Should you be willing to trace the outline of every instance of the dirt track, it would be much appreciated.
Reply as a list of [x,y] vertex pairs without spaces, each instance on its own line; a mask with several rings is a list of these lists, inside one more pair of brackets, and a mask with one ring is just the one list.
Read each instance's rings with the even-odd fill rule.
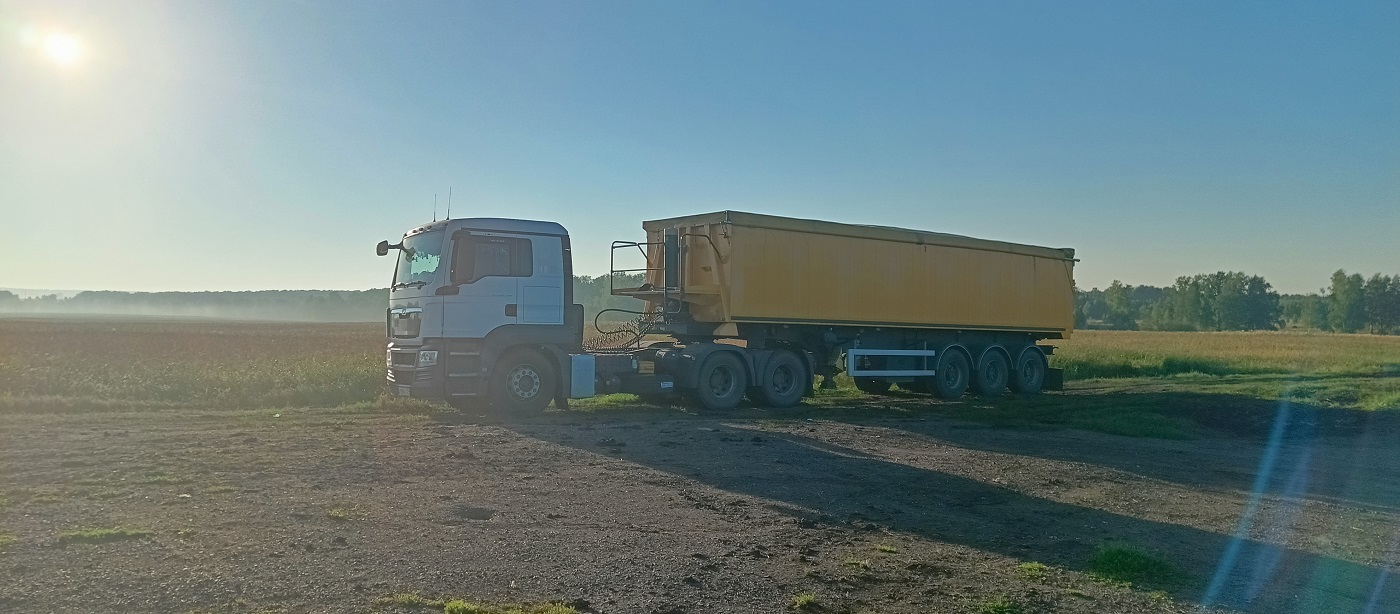
[[[1383,570],[1396,571],[1394,546],[1400,511],[1400,456],[1392,435],[1313,436],[1293,427],[1274,456],[1259,439],[1149,440],[1080,432],[997,429],[936,418],[833,410],[787,417],[771,414],[694,415],[675,411],[552,414],[513,424],[453,414],[418,416],[295,410],[286,412],[23,415],[0,416],[0,531],[19,538],[0,553],[0,610],[11,612],[110,611],[383,611],[373,600],[398,592],[498,600],[560,600],[596,612],[774,612],[790,610],[793,595],[811,592],[828,612],[978,612],[1001,596],[1030,612],[1193,612],[1202,601],[1257,612],[1383,612],[1400,608],[1400,581],[1377,584]],[[1096,548],[1107,542],[1129,543],[1156,553],[1186,573],[1179,581],[1129,588],[1095,580],[1085,573]],[[62,531],[119,526],[151,530],[149,537],[93,544],[60,542]],[[1253,507],[1248,494],[1269,457],[1264,497]],[[1016,567],[1031,560],[1052,566],[1044,577],[1029,577]]]

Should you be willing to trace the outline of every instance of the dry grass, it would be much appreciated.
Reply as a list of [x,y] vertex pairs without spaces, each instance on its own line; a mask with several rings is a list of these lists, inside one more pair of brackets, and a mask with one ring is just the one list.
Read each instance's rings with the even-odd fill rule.
[[1400,336],[1385,336],[1288,332],[1159,332],[1137,331],[1079,331],[1069,340],[1058,342],[1054,364],[1065,369],[1067,379],[1158,376],[1192,373],[1216,375],[1252,374],[1330,374],[1371,375],[1388,371],[1400,372]]
[[[206,408],[239,409],[333,406],[371,410],[430,411],[420,403],[384,400],[384,339],[380,324],[300,324],[140,318],[19,317],[0,320],[0,411],[39,411]],[[1400,337],[1314,333],[1225,333],[1082,331],[1060,343],[1052,363],[1065,369],[1067,380],[1151,378],[1187,385],[1175,376],[1195,374],[1217,379],[1190,383],[1188,388],[1212,387],[1212,392],[1296,399],[1323,406],[1372,409],[1400,407],[1400,376],[1400,351]],[[619,402],[616,398],[599,398],[577,403],[583,409],[600,409]],[[823,391],[822,399],[839,403],[839,396],[860,397],[855,390]],[[1230,380],[1247,375],[1257,380]],[[628,395],[623,404],[636,402]]]
[[239,408],[335,405],[373,400],[384,386],[384,344],[382,328],[374,324],[299,324],[142,319],[89,319],[72,317],[26,318],[0,318],[0,410],[21,405],[39,409],[151,407],[160,405]]

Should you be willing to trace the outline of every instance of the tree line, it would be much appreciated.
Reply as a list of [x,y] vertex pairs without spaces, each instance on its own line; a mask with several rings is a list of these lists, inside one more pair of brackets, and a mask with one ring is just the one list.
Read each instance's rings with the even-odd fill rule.
[[1263,277],[1239,272],[1221,272],[1178,277],[1171,287],[1129,286],[1116,280],[1106,289],[1076,290],[1076,323],[1077,327],[1128,330],[1221,331],[1300,329],[1351,333],[1400,334],[1400,275],[1375,274],[1369,278],[1339,269],[1331,278],[1329,286],[1314,293],[1295,295],[1279,295]]
[[[9,291],[0,290],[0,313],[133,315],[175,317],[204,317],[276,321],[381,322],[385,320],[389,297],[388,288],[357,291],[307,290],[192,292],[144,292],[84,291],[68,297],[53,294],[22,298]],[[575,301],[584,304],[589,322],[598,311],[606,309],[642,310],[646,304],[636,299],[611,295],[608,277],[576,276],[574,281]],[[640,286],[643,281],[639,275],[617,277],[617,288]],[[636,315],[620,312],[604,313],[604,320],[630,320]]]
[[[1171,287],[1129,286],[1116,280],[1105,289],[1076,290],[1076,325],[1080,328],[1206,331],[1301,329],[1355,333],[1400,334],[1400,275],[1374,275],[1368,278],[1341,270],[1332,275],[1329,287],[1306,295],[1279,295],[1264,278],[1240,272],[1223,272],[1179,277]],[[7,291],[0,291],[0,313],[128,314],[133,315],[202,317],[292,321],[383,321],[388,302],[388,288],[356,291],[302,290],[233,292],[132,292],[86,291],[67,298],[54,295],[21,298]],[[625,311],[604,313],[602,320],[631,320],[645,304],[635,299],[610,295],[612,284],[607,276],[575,276],[575,301],[584,304],[588,321],[601,311],[618,308]],[[641,275],[621,276],[614,282],[617,288],[640,286]]]

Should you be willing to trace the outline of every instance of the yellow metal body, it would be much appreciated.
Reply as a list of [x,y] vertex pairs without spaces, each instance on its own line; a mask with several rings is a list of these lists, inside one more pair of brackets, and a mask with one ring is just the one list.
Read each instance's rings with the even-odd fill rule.
[[[1026,331],[1043,338],[1067,338],[1073,329],[1073,250],[1031,246],[905,229],[844,224],[735,212],[716,213],[644,222],[648,245],[648,284],[654,288],[664,287],[662,243],[666,229],[678,229],[681,247],[680,287],[669,296],[684,301],[696,321],[716,324],[716,334],[737,330],[731,325],[746,322],[876,326],[943,329]],[[660,296],[637,294],[660,309]]]

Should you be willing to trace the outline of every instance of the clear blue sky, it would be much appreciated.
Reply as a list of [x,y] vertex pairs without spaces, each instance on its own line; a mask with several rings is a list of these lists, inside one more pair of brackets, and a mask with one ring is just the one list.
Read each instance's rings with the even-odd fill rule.
[[1080,250],[1080,286],[1103,286],[1113,279],[1162,285],[1179,275],[1230,269],[1262,274],[1284,292],[1316,290],[1333,270],[1400,273],[1400,8],[1397,2],[639,2],[17,2],[0,0],[0,287],[157,290],[377,287],[388,283],[392,264],[372,255],[373,244],[432,217],[432,197],[454,187],[453,214],[556,220],[572,230],[579,273],[604,273],[609,240],[639,237],[641,220],[724,209],[912,227]]

